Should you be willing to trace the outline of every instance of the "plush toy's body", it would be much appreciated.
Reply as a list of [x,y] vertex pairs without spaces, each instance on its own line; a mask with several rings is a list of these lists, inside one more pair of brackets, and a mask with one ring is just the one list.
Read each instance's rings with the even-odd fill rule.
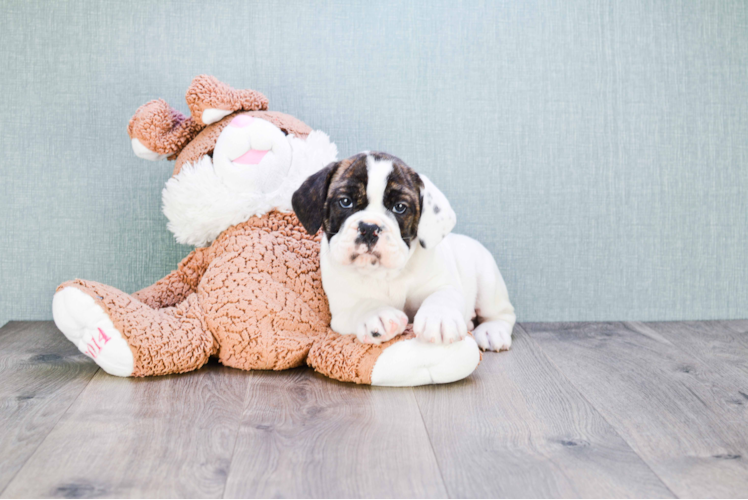
[[[164,209],[180,242],[211,245],[195,249],[174,272],[132,296],[104,284],[81,280],[69,281],[59,286],[53,304],[55,322],[65,335],[109,373],[121,376],[147,376],[186,372],[200,368],[214,355],[225,365],[245,370],[264,369],[280,370],[307,364],[323,374],[342,381],[383,385],[414,385],[455,381],[471,374],[481,358],[473,338],[444,347],[417,341],[410,332],[379,346],[361,344],[352,336],[341,336],[329,329],[330,315],[319,272],[319,236],[309,236],[290,209],[290,195],[306,176],[333,160],[337,151],[324,134],[314,131],[289,115],[245,108],[268,106],[264,96],[253,91],[235,91],[208,77],[197,77],[187,95],[201,116],[186,119],[173,110],[165,114],[162,101],[152,101],[139,110],[129,128],[135,152],[151,159],[175,156],[178,165],[164,192]],[[206,78],[216,92],[234,92],[227,97],[211,95],[202,102],[194,88],[204,91]],[[235,103],[233,109],[215,110],[204,102]],[[163,139],[177,128],[178,142]],[[220,121],[203,128],[211,116]],[[235,96],[241,92],[250,96],[243,100]]]

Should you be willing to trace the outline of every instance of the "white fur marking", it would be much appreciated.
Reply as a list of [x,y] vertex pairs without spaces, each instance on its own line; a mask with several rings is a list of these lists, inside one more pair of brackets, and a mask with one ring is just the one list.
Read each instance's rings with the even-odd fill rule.
[[393,169],[392,161],[386,160],[377,161],[371,156],[367,156],[367,174],[368,178],[367,185],[367,194],[368,202],[367,211],[376,211],[382,213],[386,211],[383,204],[383,200],[388,178]]
[[423,174],[419,174],[421,179],[424,184],[424,204],[418,228],[418,236],[419,240],[424,247],[428,249],[432,249],[437,246],[448,233],[452,230],[456,223],[456,215],[444,194]]

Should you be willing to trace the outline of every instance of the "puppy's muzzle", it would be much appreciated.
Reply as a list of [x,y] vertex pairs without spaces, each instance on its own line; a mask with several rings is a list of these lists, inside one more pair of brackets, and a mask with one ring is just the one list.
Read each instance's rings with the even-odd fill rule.
[[369,250],[376,245],[380,233],[382,229],[379,225],[368,223],[361,221],[358,225],[358,235],[356,239],[356,244],[365,244]]

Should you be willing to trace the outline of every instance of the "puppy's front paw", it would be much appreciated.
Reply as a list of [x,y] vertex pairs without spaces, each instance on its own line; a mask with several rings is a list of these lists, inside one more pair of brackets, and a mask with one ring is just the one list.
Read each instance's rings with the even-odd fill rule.
[[439,344],[450,344],[461,340],[465,338],[467,334],[467,325],[463,316],[457,309],[451,308],[428,307],[422,307],[415,316],[413,329],[417,337],[424,341]]
[[482,350],[503,351],[510,349],[512,341],[511,336],[512,330],[509,324],[503,321],[498,320],[485,322],[478,325],[472,333],[478,345]]
[[356,333],[359,341],[368,344],[380,344],[389,340],[402,333],[405,329],[408,323],[408,316],[403,312],[390,306],[386,306],[374,310],[367,314],[362,322],[358,325]]

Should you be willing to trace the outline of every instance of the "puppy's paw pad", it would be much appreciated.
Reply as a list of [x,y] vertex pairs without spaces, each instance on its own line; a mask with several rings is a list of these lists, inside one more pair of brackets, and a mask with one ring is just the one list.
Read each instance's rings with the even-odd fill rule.
[[473,331],[473,335],[478,345],[482,350],[501,351],[510,350],[512,341],[511,335],[512,331],[508,323],[501,321],[490,321],[482,323]]
[[402,333],[405,329],[408,323],[408,319],[404,312],[391,307],[382,307],[369,313],[363,321],[357,326],[357,337],[360,342],[370,344],[379,344],[387,341]]
[[131,349],[121,334],[114,326],[110,318],[91,296],[75,287],[67,287],[56,293],[53,300],[53,316],[57,326],[67,338],[84,354],[93,360],[106,372],[118,376],[129,376],[133,373],[134,361]]
[[463,316],[457,309],[451,308],[444,309],[433,307],[422,307],[415,316],[414,323],[414,331],[417,337],[423,341],[438,344],[450,344],[464,339],[467,334],[467,324]]

